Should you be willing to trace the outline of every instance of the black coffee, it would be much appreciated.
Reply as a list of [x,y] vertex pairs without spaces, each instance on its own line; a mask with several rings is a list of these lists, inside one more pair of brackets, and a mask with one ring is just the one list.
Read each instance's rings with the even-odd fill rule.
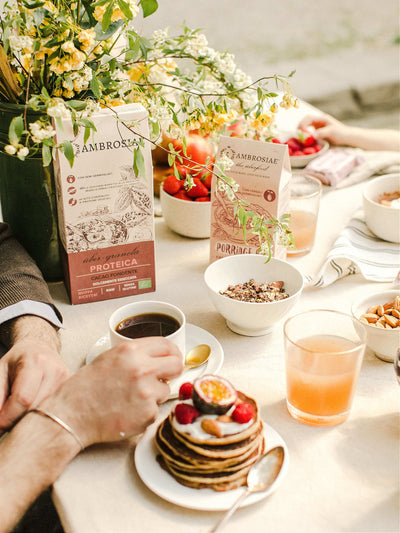
[[116,332],[130,339],[152,336],[167,336],[178,330],[180,326],[179,322],[171,316],[159,313],[144,313],[146,314],[137,315],[127,318],[120,322],[115,329]]

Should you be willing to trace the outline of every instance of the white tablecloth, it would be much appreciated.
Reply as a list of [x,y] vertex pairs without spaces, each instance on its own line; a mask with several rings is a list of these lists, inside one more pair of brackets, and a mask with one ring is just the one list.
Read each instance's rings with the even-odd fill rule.
[[[233,334],[209,301],[202,275],[208,263],[209,241],[187,239],[174,234],[166,227],[162,219],[156,219],[157,290],[145,297],[170,301],[182,308],[189,322],[207,330],[217,338],[223,346],[225,358],[220,374],[228,378],[238,388],[251,394],[259,403],[263,419],[281,434],[287,444],[290,454],[290,468],[282,486],[269,499],[237,512],[228,524],[226,531],[237,532],[376,532],[399,531],[399,428],[398,424],[399,390],[392,365],[381,361],[367,350],[350,418],[342,425],[328,429],[305,426],[293,420],[286,411],[282,324],[278,325],[270,335],[251,338]],[[187,510],[166,502],[147,489],[137,475],[133,463],[134,448],[126,443],[115,446],[97,446],[84,452],[75,459],[56,483],[54,489],[54,499],[67,533],[124,533],[133,532],[182,533],[208,531],[221,514]],[[64,316],[66,328],[62,335],[63,355],[73,371],[79,367],[92,344],[107,331],[107,318],[115,308],[128,302],[130,298],[73,306],[69,305],[62,283],[50,286]],[[310,273],[319,267],[336,236],[360,201],[360,185],[345,190],[328,192],[322,199],[316,245],[308,256],[288,259],[305,273]],[[345,278],[323,289],[306,289],[293,312],[313,308],[329,308],[349,312],[352,301],[368,292],[389,289],[392,284],[370,283],[358,275]],[[168,407],[162,406],[162,416]]]
[[[286,409],[282,323],[278,324],[271,334],[259,337],[244,337],[231,332],[208,298],[202,275],[208,264],[209,240],[189,240],[175,234],[167,228],[162,219],[156,219],[156,292],[147,294],[146,299],[169,300],[184,311],[189,322],[207,330],[221,342],[225,357],[220,374],[258,401],[263,419],[283,437],[289,449],[290,461],[288,473],[279,489],[271,496],[261,502],[237,511],[224,530],[232,533],[392,532],[399,530],[399,390],[392,364],[383,362],[367,349],[350,417],[344,424],[330,428],[316,428],[304,425],[292,419]],[[99,445],[84,451],[69,466],[54,486],[53,497],[66,533],[181,533],[209,531],[220,517],[222,512],[193,511],[168,503],[147,489],[136,473],[134,465],[134,442],[116,445]],[[92,344],[107,331],[107,320],[112,311],[136,297],[70,306],[63,284],[51,284],[51,290],[64,316],[65,330],[62,335],[63,355],[72,370],[79,368]],[[325,192],[322,199],[315,248],[305,257],[287,259],[305,274],[316,274],[338,234],[361,203],[361,185]],[[328,308],[349,312],[353,300],[369,292],[392,288],[393,284],[368,282],[358,275],[344,278],[323,289],[307,288],[292,313],[311,308]],[[161,406],[161,418],[169,411],[169,404]],[[292,114],[291,120],[294,124],[298,115]]]

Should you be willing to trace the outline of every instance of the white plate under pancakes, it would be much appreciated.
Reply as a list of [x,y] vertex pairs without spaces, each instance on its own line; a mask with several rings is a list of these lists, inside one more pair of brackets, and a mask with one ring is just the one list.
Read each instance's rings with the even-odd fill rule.
[[[167,472],[160,466],[156,459],[157,450],[153,440],[160,420],[148,428],[136,447],[135,452],[135,465],[139,476],[147,487],[153,492],[168,502],[187,508],[205,511],[223,511],[229,509],[244,490],[244,487],[224,492],[218,492],[211,489],[193,489],[180,484]],[[289,454],[285,443],[280,435],[270,426],[264,423],[264,436],[267,450],[279,445],[283,446],[285,450],[285,456],[282,468],[276,480],[266,491],[249,495],[241,506],[247,506],[255,503],[265,498],[275,491],[282,482],[287,472],[289,464]]]
[[[171,381],[170,385],[171,393],[169,400],[177,397],[180,385],[186,381],[191,381],[204,373],[211,374],[216,374],[220,369],[223,363],[224,355],[222,347],[218,340],[209,332],[188,322],[186,325],[186,350],[188,351],[195,346],[201,344],[208,344],[211,349],[211,354],[207,364],[196,369],[189,370],[177,378]],[[108,334],[99,338],[91,347],[86,357],[86,364],[88,364],[104,351],[110,349],[110,339]]]

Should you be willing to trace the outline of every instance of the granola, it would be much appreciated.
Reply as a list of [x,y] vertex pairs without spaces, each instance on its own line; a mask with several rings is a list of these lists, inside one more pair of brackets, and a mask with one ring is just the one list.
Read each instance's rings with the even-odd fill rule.
[[220,290],[220,294],[236,300],[247,302],[260,303],[273,302],[288,298],[289,294],[285,290],[283,281],[265,282],[257,282],[253,279],[251,279],[247,282],[241,283],[234,285],[229,285],[224,291]]

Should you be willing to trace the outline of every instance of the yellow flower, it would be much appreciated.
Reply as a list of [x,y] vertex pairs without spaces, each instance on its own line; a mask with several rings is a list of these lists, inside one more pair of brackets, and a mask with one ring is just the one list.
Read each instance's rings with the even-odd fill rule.
[[63,97],[68,98],[73,98],[75,94],[73,90],[65,89],[64,89],[62,93]]
[[68,59],[64,58],[54,58],[50,63],[50,70],[53,72],[57,75],[64,74],[62,73],[68,72],[72,69],[71,65]]
[[[114,22],[120,20],[122,20],[126,18],[124,14],[118,6],[113,6],[113,12],[111,17],[111,21]],[[106,10],[106,6],[96,6],[93,14],[94,18],[98,21],[102,21],[104,14]],[[137,6],[137,0],[129,1],[129,7],[132,13],[133,17],[134,17],[138,14],[139,10]]]
[[65,52],[71,54],[73,54],[76,50],[76,49],[72,41],[66,41],[61,45],[61,49]]
[[273,123],[273,115],[269,113],[263,113],[256,117],[251,120],[251,126],[255,129],[260,132],[261,131],[265,128]]
[[50,1],[46,1],[42,7],[51,13],[56,14],[58,13],[58,11],[54,4]]
[[105,104],[101,104],[102,107],[114,106],[118,106],[125,105],[126,102],[124,100],[116,98],[114,99],[106,97],[104,100],[105,102]]
[[126,71],[130,80],[136,82],[140,80],[144,74],[148,71],[148,67],[144,64],[138,64],[134,65]]
[[92,29],[87,29],[89,30],[84,30],[77,35],[77,38],[82,45],[82,50],[86,51],[92,47],[94,47],[93,46],[95,42],[95,31]]
[[98,21],[101,21],[104,15],[106,8],[105,6],[96,6],[93,14],[94,18]]

